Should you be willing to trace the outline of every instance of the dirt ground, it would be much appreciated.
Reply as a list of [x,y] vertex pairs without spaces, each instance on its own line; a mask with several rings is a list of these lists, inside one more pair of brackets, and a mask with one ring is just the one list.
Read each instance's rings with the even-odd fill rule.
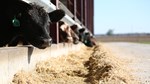
[[47,60],[37,63],[34,70],[30,72],[27,72],[22,70],[15,74],[13,80],[12,79],[12,84],[139,84],[140,82],[130,73],[131,69],[127,67],[127,66],[129,62],[128,60],[115,56],[110,50],[103,46],[103,44],[99,43],[99,45],[92,48],[88,48],[83,45],[81,48],[81,50],[77,52],[73,51],[67,55],[60,56],[56,58],[51,58]]
[[140,82],[140,84],[150,84],[150,44],[143,44],[137,43],[121,42],[111,42],[109,43],[104,43],[103,45],[111,50],[115,56],[118,56],[119,58],[128,60],[128,65],[127,68],[128,66],[131,70],[130,73],[136,77]]

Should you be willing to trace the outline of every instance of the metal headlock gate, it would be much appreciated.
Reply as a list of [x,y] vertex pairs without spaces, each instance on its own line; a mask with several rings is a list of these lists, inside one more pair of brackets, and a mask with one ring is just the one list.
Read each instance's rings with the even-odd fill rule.
[[[16,72],[22,70],[29,71],[33,70],[37,62],[44,60],[51,57],[55,57],[59,56],[63,54],[68,54],[68,52],[73,50],[76,51],[80,50],[80,45],[82,45],[80,42],[78,45],[68,44],[65,46],[61,43],[59,43],[58,37],[59,35],[58,30],[57,24],[54,26],[57,27],[57,28],[53,28],[50,32],[52,35],[50,35],[54,38],[56,38],[56,44],[52,44],[52,46],[43,50],[35,48],[36,47],[26,46],[8,47],[6,47],[0,48],[0,84],[10,84],[11,81],[13,77]],[[30,2],[34,2],[44,7],[44,9],[48,12],[50,12],[59,8],[64,10],[67,13],[64,18],[60,19],[63,21],[69,24],[70,25],[77,24],[79,28],[85,27],[85,26],[93,33],[93,21],[92,16],[90,17],[85,15],[87,12],[85,5],[89,1],[95,1],[93,0],[55,0],[23,0],[30,3]],[[88,17],[90,21],[91,19],[91,23],[88,23]],[[65,1],[67,1],[66,3],[73,3],[71,4],[66,4],[65,5]],[[92,26],[91,28],[88,28],[88,25]],[[69,8],[72,7],[74,8]],[[57,30],[54,30],[55,29]]]

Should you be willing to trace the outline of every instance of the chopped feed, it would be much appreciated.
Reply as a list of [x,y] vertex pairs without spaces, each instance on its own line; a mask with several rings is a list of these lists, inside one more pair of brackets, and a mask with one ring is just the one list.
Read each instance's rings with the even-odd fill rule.
[[127,62],[122,59],[120,59],[116,57],[107,49],[102,45],[100,43],[99,45],[92,48],[88,48],[84,46],[82,47],[81,48],[79,53],[79,51],[75,51],[68,54],[69,55],[60,56],[56,58],[51,58],[47,60],[37,63],[34,70],[30,72],[27,72],[22,70],[15,74],[13,80],[12,79],[12,84],[138,84],[133,76],[128,72],[131,70],[126,67]]

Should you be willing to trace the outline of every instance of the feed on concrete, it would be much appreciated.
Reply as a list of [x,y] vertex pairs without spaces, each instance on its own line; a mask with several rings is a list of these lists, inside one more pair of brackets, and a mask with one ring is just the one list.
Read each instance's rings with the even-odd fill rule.
[[37,63],[34,70],[30,72],[27,72],[22,70],[15,74],[13,80],[12,79],[12,84],[138,84],[134,77],[131,75],[130,74],[130,68],[129,70],[126,66],[127,63],[124,60],[114,56],[112,53],[101,44],[98,44],[100,45],[90,48],[88,48],[84,46],[82,46],[80,52],[72,52],[67,55],[65,55],[55,58],[51,58],[47,60]]

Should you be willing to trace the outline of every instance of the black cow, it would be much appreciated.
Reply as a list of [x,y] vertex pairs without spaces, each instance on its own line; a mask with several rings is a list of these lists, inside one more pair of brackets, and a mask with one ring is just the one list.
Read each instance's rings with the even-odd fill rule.
[[5,0],[5,1],[0,3],[0,40],[0,47],[5,46],[8,44],[10,46],[15,46],[17,41],[15,40],[21,37],[22,38],[27,42],[28,42],[34,46],[40,49],[44,49],[49,46],[51,45],[51,41],[52,41],[51,37],[49,35],[49,27],[50,21],[52,22],[56,22],[62,18],[65,14],[63,10],[58,10],[54,12],[48,13],[40,6],[34,3],[31,3],[29,4],[23,1],[19,0]]
[[[65,12],[62,10],[55,10],[49,13],[49,15],[51,24],[54,23],[58,22],[60,19],[63,19],[61,18],[65,16]],[[29,42],[26,40],[25,39],[23,36],[19,35],[15,36],[9,43],[8,46],[15,46],[19,43],[23,44],[24,45],[29,45]]]

